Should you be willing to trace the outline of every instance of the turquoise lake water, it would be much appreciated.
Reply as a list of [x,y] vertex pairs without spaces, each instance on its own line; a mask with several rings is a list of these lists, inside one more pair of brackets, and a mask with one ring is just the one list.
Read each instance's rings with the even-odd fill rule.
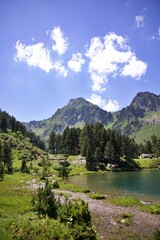
[[85,188],[89,188],[92,191],[100,193],[106,194],[110,191],[114,191],[126,194],[130,194],[138,197],[151,198],[155,198],[159,200],[160,200],[160,172],[159,170],[155,171],[151,171],[147,170],[148,171],[126,172],[109,172],[102,174],[97,174],[79,175],[71,177],[66,182],[71,183]]

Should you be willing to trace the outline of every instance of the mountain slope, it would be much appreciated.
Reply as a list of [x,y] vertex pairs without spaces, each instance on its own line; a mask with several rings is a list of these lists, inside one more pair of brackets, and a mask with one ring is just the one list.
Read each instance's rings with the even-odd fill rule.
[[[141,131],[140,138],[143,139],[143,132],[146,132],[145,137],[149,135],[150,136],[152,131],[149,130],[154,127],[154,129],[159,129],[160,123],[160,96],[149,92],[139,92],[132,101],[130,105],[117,112],[113,114],[109,112],[103,110],[97,106],[89,102],[82,98],[71,99],[67,105],[62,108],[57,110],[55,114],[51,118],[41,121],[32,121],[26,124],[27,128],[32,131],[39,135],[43,138],[47,139],[51,130],[61,133],[67,126],[72,127],[83,127],[87,123],[94,123],[99,122],[103,124],[107,128],[109,127],[119,132],[138,138],[138,132]],[[159,137],[160,135],[160,131],[156,130]]]
[[111,113],[103,110],[97,106],[89,102],[82,98],[79,98],[75,99],[71,99],[67,105],[62,108],[57,110],[55,114],[50,118],[46,120],[40,121],[32,121],[27,124],[26,125],[28,129],[33,131],[37,134],[46,139],[51,130],[53,130],[57,132],[62,132],[67,126],[74,127],[82,127],[87,123],[94,123],[99,122],[103,124],[104,126],[111,122],[113,122],[113,118]]
[[132,101],[130,105],[120,111],[116,113],[115,121],[112,127],[115,130],[128,135],[136,136],[139,131],[145,127],[146,131],[151,133],[150,129],[151,129],[153,125],[160,125],[160,96],[157,95],[152,93],[146,92],[139,92]]

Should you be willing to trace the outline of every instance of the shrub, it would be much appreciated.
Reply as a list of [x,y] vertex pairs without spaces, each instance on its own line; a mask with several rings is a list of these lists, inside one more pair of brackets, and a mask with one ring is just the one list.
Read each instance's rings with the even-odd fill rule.
[[149,204],[142,206],[141,209],[146,212],[148,212],[154,214],[160,214],[160,204]]
[[101,199],[105,199],[105,196],[100,194],[92,193],[94,194],[90,194],[89,198],[90,196],[90,198],[100,200]]
[[160,230],[157,229],[155,233],[154,234],[154,240],[160,240]]
[[75,240],[85,239],[92,240],[96,239],[96,233],[91,223],[91,217],[90,212],[88,208],[88,203],[82,200],[78,201],[78,200],[73,203],[67,198],[66,197],[63,206],[60,207],[58,212],[59,214],[60,222],[68,224],[70,231],[71,234]]
[[99,169],[102,171],[106,171],[106,167],[104,163],[99,163]]
[[11,229],[12,233],[14,239],[21,240],[32,240],[30,239],[38,240],[42,240],[46,239],[55,240],[60,239],[69,240],[73,240],[69,231],[69,228],[60,223],[59,221],[50,219],[45,219],[32,220],[32,221],[28,219],[21,219],[21,220],[17,222],[18,223],[12,225]]
[[155,163],[151,163],[149,166],[150,169],[154,169],[158,168],[158,165]]
[[54,181],[52,187],[53,185],[53,189],[56,189],[60,187],[58,181],[56,180]]
[[138,206],[140,205],[140,201],[139,200],[135,198],[122,196],[123,197],[119,197],[111,199],[110,202],[111,203],[115,205],[127,207],[132,206]]
[[57,218],[57,210],[59,205],[59,201],[57,200],[56,199],[54,193],[52,191],[51,186],[48,182],[48,180],[47,179],[45,186],[46,187],[41,186],[38,188],[32,199],[32,204],[34,208],[35,211],[37,211],[38,215],[47,215],[52,218]]
[[24,173],[30,173],[29,168],[27,166],[25,157],[24,159],[23,157],[21,166],[20,171]]

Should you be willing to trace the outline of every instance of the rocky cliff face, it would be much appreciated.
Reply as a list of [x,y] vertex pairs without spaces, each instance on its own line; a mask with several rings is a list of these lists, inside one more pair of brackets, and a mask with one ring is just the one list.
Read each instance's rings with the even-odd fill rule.
[[147,92],[141,92],[136,95],[136,96],[132,101],[130,105],[131,106],[135,109],[139,111],[140,110],[146,112],[157,111],[160,107],[160,96],[158,96],[155,94]]
[[79,122],[90,123],[94,123],[99,122],[103,124],[104,125],[106,125],[113,120],[112,114],[101,109],[98,106],[94,105],[82,98],[78,98],[76,99],[71,99],[67,105],[61,109],[57,110],[57,111],[52,117],[52,119],[57,118],[61,119],[64,122],[68,125],[71,126],[73,126]]
[[[154,113],[159,110],[160,110],[160,96],[157,95],[152,93],[146,92],[139,92],[132,101],[130,105],[118,112],[116,116],[116,120],[113,125],[113,129],[114,129],[128,135],[132,135],[132,134],[137,132],[138,131],[145,125],[149,122],[155,124],[159,124],[158,118],[156,114]],[[147,120],[145,119],[148,113],[151,113],[151,115]],[[156,119],[156,121],[153,121],[149,119],[151,118]],[[153,117],[152,115],[154,115],[154,118]]]
[[[51,130],[58,132],[62,132],[67,126],[72,127],[76,126],[83,127],[87,123],[94,123],[99,122],[107,127],[112,125],[112,128],[120,132],[128,135],[132,135],[139,131],[144,125],[148,125],[159,124],[159,116],[157,112],[160,111],[160,96],[152,93],[146,92],[139,92],[132,101],[130,105],[115,113],[114,114],[114,118],[112,113],[103,110],[97,106],[87,101],[83,98],[71,99],[67,105],[62,108],[57,110],[55,114],[50,118],[45,120],[39,121],[32,121],[26,124],[28,130],[32,130],[43,138],[47,138]],[[149,117],[146,116],[150,113]]]

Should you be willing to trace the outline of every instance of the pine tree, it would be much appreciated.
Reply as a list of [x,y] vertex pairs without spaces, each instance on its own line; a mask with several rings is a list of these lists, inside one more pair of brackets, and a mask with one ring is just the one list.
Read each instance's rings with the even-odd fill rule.
[[87,145],[86,156],[86,166],[87,170],[92,170],[93,168],[93,157],[91,148],[90,144]]
[[105,157],[111,164],[114,160],[114,148],[110,141],[108,141],[105,148]]
[[49,141],[48,145],[49,149],[52,153],[54,153],[55,149],[56,135],[54,131],[52,131],[49,136]]
[[22,160],[21,169],[20,167],[21,172],[25,173],[29,173],[29,170],[26,163],[26,159],[24,157]]
[[3,149],[2,153],[4,165],[5,166],[5,170],[9,173],[12,173],[13,172],[12,161],[12,156],[10,143],[5,141],[3,145]]
[[34,195],[32,199],[32,204],[34,208],[34,210],[38,212],[39,218],[41,214],[43,215],[47,215],[52,218],[57,218],[58,213],[57,212],[59,204],[58,200],[56,200],[55,196],[47,179],[44,188],[43,186],[39,186],[39,187]]
[[96,165],[98,166],[99,163],[101,159],[102,155],[101,151],[99,147],[97,147],[95,151],[95,155]]

